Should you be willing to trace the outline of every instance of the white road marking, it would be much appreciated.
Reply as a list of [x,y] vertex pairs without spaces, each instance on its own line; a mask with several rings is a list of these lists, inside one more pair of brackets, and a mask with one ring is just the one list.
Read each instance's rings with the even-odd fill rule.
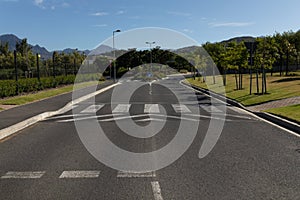
[[151,182],[153,192],[154,198],[156,200],[163,200],[162,194],[161,193],[161,189],[158,181],[155,181]]
[[118,104],[114,109],[112,112],[113,113],[128,113],[130,108],[131,104]]
[[153,118],[145,118],[147,119],[135,120],[137,122],[147,122],[152,121],[165,122],[165,120]]
[[156,175],[155,171],[153,172],[130,172],[122,171],[118,171],[117,177],[120,178],[147,178],[156,177]]
[[157,104],[145,104],[144,107],[144,113],[159,113],[160,112],[159,107],[159,105]]
[[0,178],[3,179],[37,179],[42,177],[45,173],[45,171],[35,171],[19,172],[10,171],[8,172]]
[[58,119],[72,117],[85,116],[89,114],[71,114],[69,115],[62,115],[54,117],[51,117],[44,120],[46,121],[47,120]]
[[175,112],[180,113],[190,113],[191,112],[187,107],[186,105],[180,104],[172,104],[173,109],[174,107]]
[[105,114],[107,115],[92,116],[86,116],[85,118],[85,116],[78,118],[76,118],[64,120],[57,121],[60,122],[71,122],[83,120],[94,119],[106,117],[110,117],[122,115],[123,114]]
[[103,107],[104,107],[104,104],[99,104],[101,105],[92,105],[81,111],[81,113],[95,113]]
[[95,178],[99,177],[100,171],[64,171],[60,176],[59,178]]
[[216,107],[212,105],[201,105],[199,106],[207,112],[212,113],[222,113],[222,110],[221,110]]

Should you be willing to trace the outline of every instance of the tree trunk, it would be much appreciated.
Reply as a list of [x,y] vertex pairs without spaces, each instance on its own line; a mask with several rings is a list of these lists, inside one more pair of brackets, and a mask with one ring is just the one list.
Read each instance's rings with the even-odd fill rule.
[[223,85],[226,86],[226,68],[224,68],[223,81]]
[[249,86],[250,84],[250,89],[249,93],[251,96],[252,92],[252,69],[250,69],[250,81]]
[[235,70],[235,76],[236,86],[236,90],[238,90],[238,85],[237,74],[237,70]]
[[259,94],[259,83],[258,74],[258,70],[256,70],[256,80],[257,92],[255,93]]
[[289,66],[289,52],[287,52],[286,65],[286,76],[288,76]]
[[261,86],[262,90],[262,94],[264,94],[264,87],[265,89],[264,84],[264,69],[263,66],[261,72],[262,70],[262,77],[261,75],[262,81],[262,88]]

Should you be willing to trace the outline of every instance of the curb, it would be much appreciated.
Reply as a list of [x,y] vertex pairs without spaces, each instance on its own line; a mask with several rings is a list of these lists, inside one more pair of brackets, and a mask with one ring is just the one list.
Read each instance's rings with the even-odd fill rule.
[[299,124],[287,120],[277,116],[264,112],[254,112],[248,109],[244,106],[238,102],[234,100],[224,96],[216,93],[207,89],[204,89],[189,83],[186,83],[185,81],[181,82],[186,85],[191,87],[196,90],[206,94],[222,101],[229,103],[229,104],[242,109],[255,115],[268,121],[285,128],[296,133],[296,134],[300,135],[300,125],[297,125]]
[[111,85],[94,92],[74,100],[68,103],[62,108],[58,110],[55,111],[45,112],[30,118],[18,123],[8,127],[0,130],[0,140],[1,140],[10,136],[17,132],[30,126],[49,117],[63,113],[64,113],[72,109],[73,105],[77,104],[90,98],[108,90],[120,84],[121,83],[116,83],[112,85]]

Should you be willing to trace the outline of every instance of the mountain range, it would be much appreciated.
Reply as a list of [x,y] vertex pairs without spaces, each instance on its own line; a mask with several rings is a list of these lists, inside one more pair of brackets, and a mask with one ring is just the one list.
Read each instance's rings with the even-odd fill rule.
[[[5,35],[0,35],[0,43],[3,44],[8,43],[9,49],[10,51],[14,51],[17,43],[20,43],[22,39],[13,34],[3,34]],[[42,47],[37,44],[35,45],[29,44],[33,53],[36,54],[36,53],[40,54],[42,58],[48,59],[52,57],[53,51],[49,51],[44,47]],[[69,48],[65,48],[67,49],[60,50],[56,50],[56,52],[61,53],[70,54],[75,51],[77,51],[80,53],[84,53],[87,55],[92,51],[88,50],[81,50]],[[101,45],[101,46],[97,48],[97,53],[99,53],[99,54],[108,52],[112,51],[112,48],[108,46],[104,45]]]
[[[111,46],[102,45],[95,49],[91,51],[92,50],[78,50],[76,49],[68,48],[61,50],[56,50],[56,52],[61,53],[70,54],[75,51],[77,51],[80,53],[84,53],[87,55],[91,53],[91,54],[96,55],[112,52],[113,48],[109,47]],[[4,44],[8,42],[9,50],[11,51],[15,50],[16,43],[20,43],[22,39],[18,38],[16,35],[10,34],[6,34],[4,35],[0,35],[0,43]],[[53,51],[49,51],[44,47],[42,47],[37,44],[35,45],[29,44],[33,53],[36,54],[36,53],[40,54],[42,58],[48,59],[52,57]],[[221,43],[226,43],[234,41],[238,42],[238,43],[242,41],[249,42],[254,42],[256,38],[248,36],[243,36],[245,37],[237,37],[222,41]],[[183,53],[187,51],[189,51],[195,47],[186,47],[184,48],[175,50],[175,52],[179,53]]]

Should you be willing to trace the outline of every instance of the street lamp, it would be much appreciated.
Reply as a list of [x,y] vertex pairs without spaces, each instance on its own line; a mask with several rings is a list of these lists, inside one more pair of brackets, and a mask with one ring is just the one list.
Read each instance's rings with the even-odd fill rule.
[[[114,60],[116,59],[115,52],[115,44],[114,37],[115,33],[120,32],[122,31],[118,29],[114,31],[113,32],[113,50]],[[115,60],[114,63],[114,82],[116,82],[116,65]]]
[[155,41],[151,42],[146,42],[146,44],[149,44],[150,48],[150,62],[151,74],[152,72],[152,52],[151,48],[152,44],[155,44]]
[[40,54],[37,53],[36,55],[37,69],[37,76],[39,83],[40,81],[40,69],[39,64]]

